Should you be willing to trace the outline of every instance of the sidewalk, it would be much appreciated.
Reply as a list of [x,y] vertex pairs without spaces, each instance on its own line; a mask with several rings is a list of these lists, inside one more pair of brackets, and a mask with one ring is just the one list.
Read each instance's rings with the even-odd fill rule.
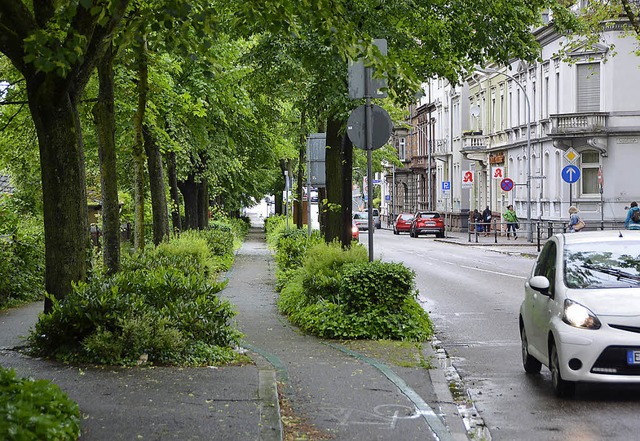
[[[424,355],[436,368],[428,370],[420,367],[400,367],[335,341],[327,341],[302,334],[277,312],[273,260],[264,240],[264,233],[253,229],[237,254],[233,269],[227,275],[230,283],[221,294],[236,305],[238,326],[245,335],[245,345],[256,365],[213,368],[173,368],[163,367],[123,368],[66,365],[27,357],[12,349],[23,344],[22,336],[27,335],[42,308],[40,303],[0,313],[0,365],[15,369],[19,375],[52,380],[80,405],[82,416],[82,440],[279,440],[283,438],[282,414],[287,428],[300,417],[295,429],[312,436],[303,439],[370,440],[468,440],[464,423],[453,400],[445,375],[430,344],[423,345]],[[276,387],[288,405],[280,409]]]

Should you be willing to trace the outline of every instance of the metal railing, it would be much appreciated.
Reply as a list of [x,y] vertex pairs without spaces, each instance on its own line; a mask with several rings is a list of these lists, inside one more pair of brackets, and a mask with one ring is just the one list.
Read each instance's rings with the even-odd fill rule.
[[[522,240],[526,242],[526,237],[524,233],[529,227],[534,229],[534,240],[537,246],[537,250],[540,251],[542,246],[548,238],[558,233],[567,233],[569,230],[569,221],[549,221],[535,220],[530,222],[518,220],[519,228],[518,233],[522,231]],[[489,224],[489,231],[484,231],[486,227],[487,223],[483,222],[469,222],[468,233],[468,241],[472,242],[475,235],[475,242],[478,243],[481,236],[493,238],[493,242],[497,244],[499,237],[506,237],[507,231],[507,222],[499,222],[494,219]],[[624,223],[619,221],[594,221],[586,220],[586,227],[581,231],[612,230],[625,230]],[[480,226],[482,231],[477,231]]]

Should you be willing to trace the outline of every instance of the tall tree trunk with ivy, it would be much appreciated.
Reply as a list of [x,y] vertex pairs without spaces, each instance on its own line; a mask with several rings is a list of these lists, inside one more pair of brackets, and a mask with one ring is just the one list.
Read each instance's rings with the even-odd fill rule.
[[172,151],[168,153],[166,161],[167,163],[167,173],[168,177],[171,202],[171,215],[174,234],[182,231],[182,223],[180,213],[180,201],[177,177],[176,161],[175,152]]
[[145,219],[144,215],[145,193],[145,160],[143,128],[148,89],[148,69],[147,48],[146,35],[141,36],[141,42],[137,49],[138,87],[138,105],[133,119],[135,134],[135,140],[132,151],[133,159],[134,191],[134,229],[133,233],[134,243],[135,250],[143,250],[145,245],[144,225]]
[[143,129],[144,145],[147,158],[147,164],[149,176],[149,182],[151,197],[153,224],[153,241],[156,246],[164,241],[168,241],[169,237],[169,225],[165,183],[162,156],[158,145],[148,126],[144,125]]
[[119,271],[120,263],[120,224],[117,179],[115,135],[114,88],[113,60],[114,52],[110,46],[99,62],[98,67],[99,90],[97,103],[93,106],[93,113],[97,134],[100,169],[102,204],[103,261],[107,274],[114,274]]

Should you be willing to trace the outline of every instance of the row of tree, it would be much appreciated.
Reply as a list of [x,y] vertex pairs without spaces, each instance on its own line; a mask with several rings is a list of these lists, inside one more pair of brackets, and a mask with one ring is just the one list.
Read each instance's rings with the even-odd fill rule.
[[[347,60],[362,57],[386,74],[390,97],[385,104],[393,114],[413,99],[423,80],[437,76],[456,83],[474,66],[490,63],[506,64],[511,58],[533,59],[539,50],[529,29],[540,23],[541,11],[552,7],[555,22],[570,30],[575,24],[563,0],[499,0],[480,2],[473,0],[243,0],[40,0],[34,1],[4,0],[0,5],[0,69],[2,111],[0,115],[2,162],[10,171],[28,204],[43,212],[46,246],[46,291],[62,299],[73,283],[87,277],[87,188],[100,189],[106,270],[118,271],[122,198],[131,199],[135,248],[144,248],[144,222],[151,216],[154,242],[165,240],[170,233],[170,218],[174,229],[200,228],[206,225],[210,201],[231,212],[267,193],[277,194],[282,190],[284,169],[297,176],[302,189],[305,139],[310,132],[327,132],[327,174],[325,236],[350,243],[353,147],[344,131],[349,111],[360,104],[347,99]],[[387,38],[390,55],[382,58],[371,43],[374,38]]]

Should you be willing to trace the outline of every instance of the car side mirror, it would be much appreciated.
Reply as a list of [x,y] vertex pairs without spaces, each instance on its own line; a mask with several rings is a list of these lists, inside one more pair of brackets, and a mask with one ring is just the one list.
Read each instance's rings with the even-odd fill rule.
[[542,295],[549,296],[550,294],[549,290],[550,284],[549,280],[544,276],[533,276],[528,282],[529,286],[534,290],[541,293]]

